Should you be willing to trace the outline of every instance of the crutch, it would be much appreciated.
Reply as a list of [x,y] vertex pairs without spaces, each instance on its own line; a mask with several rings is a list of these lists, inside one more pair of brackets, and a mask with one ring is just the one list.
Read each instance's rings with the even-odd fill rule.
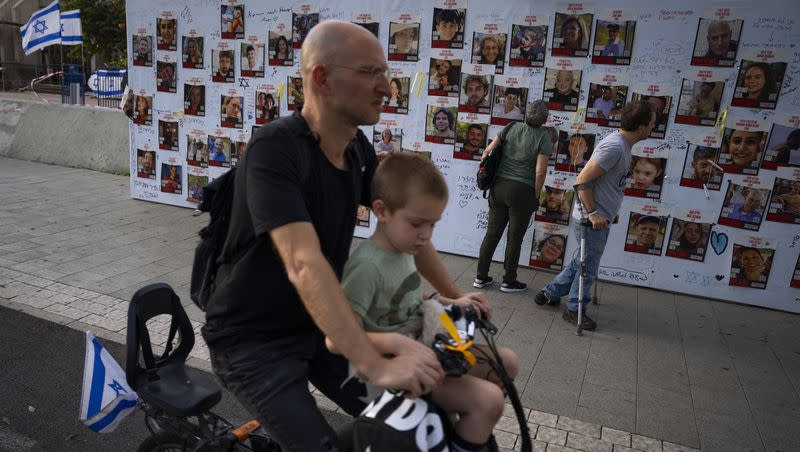
[[576,195],[578,208],[580,216],[579,229],[579,275],[578,308],[577,335],[582,335],[583,325],[582,326],[583,308],[583,295],[584,283],[586,275],[586,244],[585,229],[592,226],[592,224],[586,215],[579,193],[580,190],[585,188],[585,184],[576,184],[574,187]]

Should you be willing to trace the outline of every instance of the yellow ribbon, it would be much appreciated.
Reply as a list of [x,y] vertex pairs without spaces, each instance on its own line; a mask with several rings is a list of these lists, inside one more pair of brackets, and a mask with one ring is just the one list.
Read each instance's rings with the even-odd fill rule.
[[416,86],[417,97],[421,96],[421,92],[423,83],[424,81],[425,75],[422,71],[418,71],[415,76],[412,86]]
[[284,82],[280,82],[278,86],[277,94],[279,101],[282,97],[282,93],[284,89],[285,85]]
[[717,118],[717,120],[714,126],[715,129],[719,128],[719,133],[720,137],[722,137],[724,133],[725,124],[727,117],[728,111],[729,111],[726,107],[725,109],[721,111]]
[[449,334],[453,338],[457,345],[456,348],[448,344],[444,344],[445,348],[462,353],[469,365],[474,366],[476,362],[475,356],[468,350],[474,341],[470,340],[462,343],[461,337],[450,317],[445,311],[440,314],[440,320]]

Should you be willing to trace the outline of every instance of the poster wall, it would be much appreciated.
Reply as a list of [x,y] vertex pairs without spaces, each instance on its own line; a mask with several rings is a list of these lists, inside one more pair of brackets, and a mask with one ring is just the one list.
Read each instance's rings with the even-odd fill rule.
[[[335,19],[358,23],[376,36],[387,54],[390,90],[379,123],[362,127],[381,159],[392,152],[419,152],[433,161],[445,176],[451,191],[448,206],[432,238],[437,250],[476,257],[487,226],[488,206],[473,180],[482,151],[507,124],[523,121],[526,104],[544,97],[550,104],[549,130],[554,151],[544,192],[538,194],[544,206],[531,220],[519,264],[553,274],[577,252],[577,242],[570,232],[574,199],[573,183],[596,146],[620,125],[620,110],[634,99],[649,102],[657,111],[658,126],[649,139],[636,146],[619,220],[612,227],[598,277],[605,280],[800,312],[800,173],[800,53],[791,44],[800,41],[800,7],[780,0],[766,0],[751,8],[720,3],[705,7],[688,0],[676,0],[667,7],[652,1],[620,0],[613,8],[593,2],[437,0],[429,3],[416,0],[343,0],[336,2],[219,0],[145,0],[127,3],[129,85],[133,94],[130,129],[130,189],[132,198],[194,208],[202,195],[202,187],[236,166],[254,132],[303,107],[303,81],[299,70],[302,45],[309,31],[320,22]],[[367,238],[376,225],[368,209],[359,209],[355,235]],[[506,240],[502,240],[493,258],[501,261]]]

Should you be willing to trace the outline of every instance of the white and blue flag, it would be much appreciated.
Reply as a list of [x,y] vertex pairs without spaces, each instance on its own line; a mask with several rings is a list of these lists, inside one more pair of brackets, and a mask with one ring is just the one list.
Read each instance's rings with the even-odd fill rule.
[[80,14],[80,10],[63,11],[60,15],[61,27],[61,45],[77,45],[82,44],[82,32]]
[[86,352],[80,412],[80,419],[91,429],[100,433],[108,433],[113,431],[123,419],[133,412],[136,407],[138,396],[127,384],[125,373],[121,367],[101,344],[92,332],[86,331]]
[[34,13],[20,31],[24,53],[27,55],[37,50],[53,44],[57,44],[61,43],[61,38],[60,9],[58,0],[56,0],[46,7]]

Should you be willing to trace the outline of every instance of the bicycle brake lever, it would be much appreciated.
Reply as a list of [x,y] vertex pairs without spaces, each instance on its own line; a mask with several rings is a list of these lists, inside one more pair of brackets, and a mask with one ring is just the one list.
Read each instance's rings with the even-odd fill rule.
[[479,323],[481,328],[486,329],[490,334],[495,335],[498,331],[497,327],[491,323],[488,319],[477,319],[475,323]]

